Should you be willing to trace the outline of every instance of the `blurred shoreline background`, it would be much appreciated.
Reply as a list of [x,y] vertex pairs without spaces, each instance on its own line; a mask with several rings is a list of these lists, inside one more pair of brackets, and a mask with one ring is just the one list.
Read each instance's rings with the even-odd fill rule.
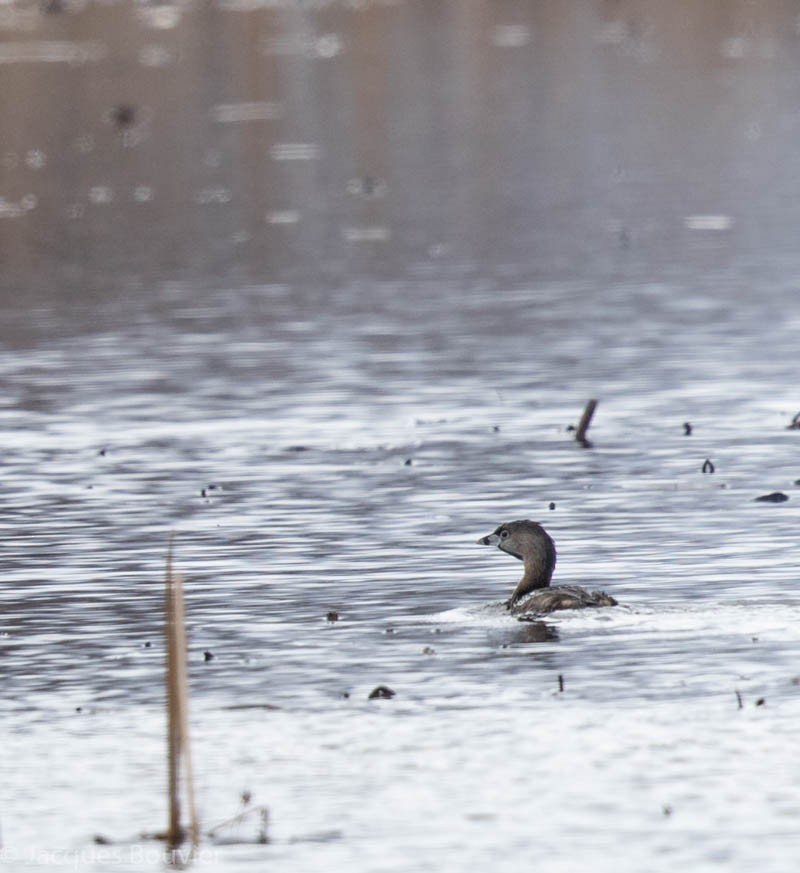
[[696,0],[665,3],[618,0],[441,0],[297,0],[154,3],[75,0],[16,2],[0,2],[0,252],[5,300],[22,290],[135,289],[175,280],[241,283],[296,282],[327,287],[363,277],[388,280],[496,278],[505,284],[551,277],[631,278],[730,269],[795,273],[800,199],[800,17],[796,3]]

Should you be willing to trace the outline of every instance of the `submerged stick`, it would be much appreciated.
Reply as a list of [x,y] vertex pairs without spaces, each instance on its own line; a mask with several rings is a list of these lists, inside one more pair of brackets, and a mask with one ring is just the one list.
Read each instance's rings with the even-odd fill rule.
[[591,398],[587,403],[581,418],[576,432],[575,439],[582,447],[587,448],[591,447],[591,442],[586,438],[586,434],[590,426],[597,404],[597,400]]

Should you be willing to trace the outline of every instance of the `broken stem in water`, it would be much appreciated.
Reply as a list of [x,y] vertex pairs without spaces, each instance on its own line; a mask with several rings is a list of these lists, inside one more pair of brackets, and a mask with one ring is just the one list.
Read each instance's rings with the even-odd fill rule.
[[575,439],[582,447],[587,448],[591,447],[591,442],[585,437],[591,423],[597,404],[597,400],[593,399],[588,401],[581,418],[576,432]]

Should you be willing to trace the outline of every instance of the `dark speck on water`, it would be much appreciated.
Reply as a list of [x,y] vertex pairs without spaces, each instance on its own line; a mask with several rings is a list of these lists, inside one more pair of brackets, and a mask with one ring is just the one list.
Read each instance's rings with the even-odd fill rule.
[[779,503],[785,502],[789,500],[789,496],[782,492],[775,491],[755,498],[753,499],[758,502]]
[[372,690],[368,696],[368,699],[392,699],[396,694],[396,692],[390,688],[384,685],[379,685]]

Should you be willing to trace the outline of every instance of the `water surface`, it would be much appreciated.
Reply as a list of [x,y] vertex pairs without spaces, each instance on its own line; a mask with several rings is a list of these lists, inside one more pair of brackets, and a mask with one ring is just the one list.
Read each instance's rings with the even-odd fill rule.
[[[162,585],[169,534],[187,591],[193,753],[201,821],[207,830],[237,812],[243,792],[271,809],[270,844],[254,846],[255,825],[203,843],[198,870],[382,871],[663,870],[785,872],[799,855],[797,512],[797,396],[798,32],[795,12],[780,4],[589,2],[227,2],[149,5],[5,2],[0,10],[3,127],[0,148],[0,479],[3,766],[2,857],[9,870],[162,870],[158,845],[138,837],[165,824]],[[520,624],[498,606],[518,580],[519,564],[474,542],[503,521],[526,517],[544,522],[559,547],[556,581],[607,589],[622,606]],[[569,430],[590,398],[599,399],[589,449],[578,448]],[[779,505],[754,500],[777,489],[791,498]],[[367,699],[378,684],[396,691],[391,700]]]
[[[794,325],[771,321],[772,306],[791,312],[793,289],[770,286],[760,298],[726,284],[599,287],[584,283],[500,287],[414,284],[330,289],[326,294],[282,286],[241,289],[161,288],[149,313],[122,301],[96,307],[96,328],[82,330],[54,311],[34,318],[36,337],[3,354],[3,651],[6,725],[4,851],[24,869],[50,868],[59,852],[88,869],[157,867],[135,835],[163,821],[161,581],[169,531],[187,584],[194,753],[202,820],[208,827],[234,813],[243,790],[271,808],[273,843],[266,847],[208,845],[198,864],[216,870],[279,862],[293,869],[462,869],[479,862],[511,870],[532,854],[548,869],[665,869],[678,861],[699,869],[782,869],[797,848],[796,685],[796,434],[784,428],[792,415]],[[605,588],[623,603],[619,609],[553,617],[548,634],[488,607],[506,597],[518,574],[517,562],[473,542],[504,519],[542,520],[559,545],[558,580]],[[589,451],[578,448],[567,430],[590,395],[600,398]],[[782,506],[753,502],[758,495],[779,488],[791,496]],[[396,691],[393,700],[366,700],[378,683]],[[123,841],[111,848],[91,845],[94,833]],[[706,457],[717,472],[701,474]]]

